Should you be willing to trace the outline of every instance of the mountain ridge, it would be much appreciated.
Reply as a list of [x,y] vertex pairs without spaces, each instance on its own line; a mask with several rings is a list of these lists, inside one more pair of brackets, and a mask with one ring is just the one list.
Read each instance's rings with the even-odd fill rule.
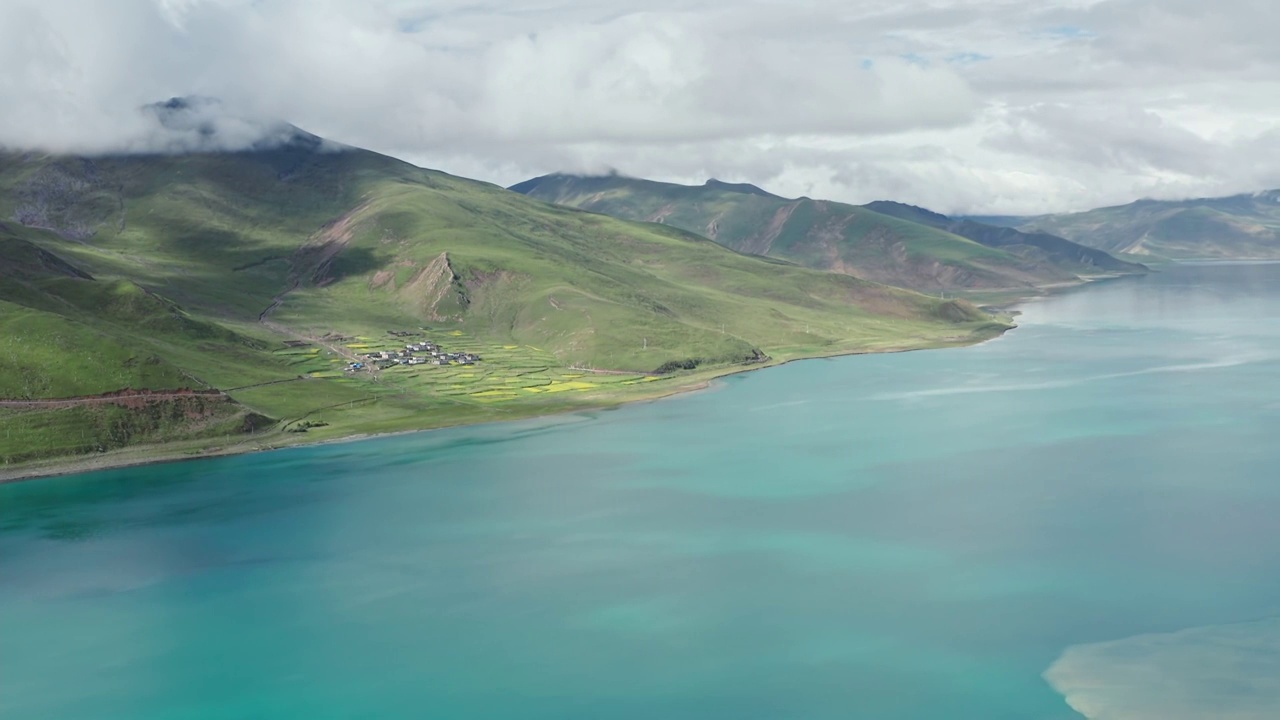
[[953,291],[1033,291],[1040,287],[1080,281],[1083,275],[1140,272],[1146,269],[1063,239],[1000,232],[997,228],[961,221],[892,203],[861,206],[807,198],[786,199],[754,187],[757,192],[713,180],[697,187],[618,176],[580,176],[558,173],[519,183],[510,188],[544,200],[633,220],[668,224],[706,236],[738,251],[789,260],[808,267],[833,271],[924,292]]
[[1147,270],[1141,264],[1120,260],[1105,252],[1046,232],[1021,230],[993,225],[966,218],[955,218],[914,206],[888,201],[877,201],[864,206],[885,214],[902,217],[945,230],[988,246],[1013,249],[1017,252],[1038,252],[1055,262],[1095,269],[1102,273],[1139,273]]
[[1017,228],[1051,232],[1109,252],[1169,259],[1280,259],[1280,189],[1221,197],[1197,198],[1182,200],[1162,200],[1148,199],[1076,213],[1053,214],[1016,219]]

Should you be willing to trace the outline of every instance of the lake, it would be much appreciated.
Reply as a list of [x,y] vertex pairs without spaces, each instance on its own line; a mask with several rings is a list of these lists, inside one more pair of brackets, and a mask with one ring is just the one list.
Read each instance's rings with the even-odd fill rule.
[[1280,718],[1280,265],[1187,265],[1142,278],[1105,282],[1023,306],[1019,330],[972,348],[801,362],[729,378],[705,392],[604,412],[91,474],[0,487],[0,718],[387,718],[1029,720],[1171,720]]

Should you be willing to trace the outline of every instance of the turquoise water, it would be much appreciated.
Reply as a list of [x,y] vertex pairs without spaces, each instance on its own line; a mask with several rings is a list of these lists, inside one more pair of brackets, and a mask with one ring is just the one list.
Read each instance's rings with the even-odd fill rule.
[[[802,362],[732,378],[707,392],[607,412],[103,473],[0,487],[0,718],[495,718],[993,720],[1080,720],[1067,701],[1101,719],[1167,718],[1169,678],[1218,677],[1207,690],[1181,685],[1187,706],[1206,713],[1235,700],[1230,718],[1280,717],[1269,683],[1280,653],[1280,443],[1280,265],[1179,267],[1149,278],[1110,282],[1025,307],[1020,330],[976,348]],[[1249,622],[1250,646],[1223,653]]]

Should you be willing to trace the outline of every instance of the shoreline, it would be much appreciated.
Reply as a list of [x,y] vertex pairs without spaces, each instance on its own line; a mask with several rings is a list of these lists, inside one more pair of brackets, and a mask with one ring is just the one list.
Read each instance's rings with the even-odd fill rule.
[[854,350],[803,356],[745,366],[732,366],[709,371],[708,375],[649,396],[534,413],[525,416],[476,422],[461,422],[434,427],[362,433],[311,441],[304,440],[274,444],[266,440],[261,443],[249,438],[220,447],[203,448],[194,442],[183,449],[145,454],[166,446],[153,445],[124,448],[98,456],[85,456],[41,461],[11,470],[0,469],[0,485],[147,466],[245,455],[307,447],[315,447],[437,431],[456,428],[525,421],[580,413],[615,409],[625,406],[649,403],[709,390],[719,381],[732,376],[780,367],[798,362],[865,355],[891,354],[976,346],[998,339],[1019,326],[1012,322],[993,334],[913,347],[895,347],[871,350]]
[[166,446],[154,445],[120,449],[104,455],[39,461],[19,469],[9,470],[0,467],[0,485],[153,465],[238,456],[298,448],[313,447],[430,432],[455,428],[524,421],[579,413],[616,409],[624,406],[656,402],[670,398],[709,390],[720,380],[736,375],[765,370],[798,362],[864,355],[891,354],[976,346],[999,339],[1019,326],[1014,320],[1020,313],[1015,307],[1102,282],[1142,276],[1147,273],[1089,275],[1074,283],[1063,283],[1035,288],[1036,293],[1012,297],[1004,302],[984,304],[970,301],[994,315],[1010,315],[1008,325],[991,336],[908,347],[853,350],[803,356],[745,366],[732,366],[710,371],[708,375],[652,395],[541,412],[510,418],[448,424],[432,427],[354,434],[331,438],[280,443],[258,442],[251,438],[231,443],[225,447],[206,447],[194,442],[185,446],[185,450],[147,454]]

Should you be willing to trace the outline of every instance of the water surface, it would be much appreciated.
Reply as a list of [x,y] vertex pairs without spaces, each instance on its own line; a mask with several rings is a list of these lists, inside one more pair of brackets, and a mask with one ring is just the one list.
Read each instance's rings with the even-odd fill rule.
[[732,378],[708,392],[608,412],[109,472],[0,487],[0,718],[107,718],[405,717],[653,719],[1080,720],[1147,720],[1175,710],[1243,720],[1280,717],[1273,677],[1280,651],[1280,444],[1280,265],[1178,267],[1148,278],[1109,282],[1024,307],[1020,330],[975,348],[802,362]]

